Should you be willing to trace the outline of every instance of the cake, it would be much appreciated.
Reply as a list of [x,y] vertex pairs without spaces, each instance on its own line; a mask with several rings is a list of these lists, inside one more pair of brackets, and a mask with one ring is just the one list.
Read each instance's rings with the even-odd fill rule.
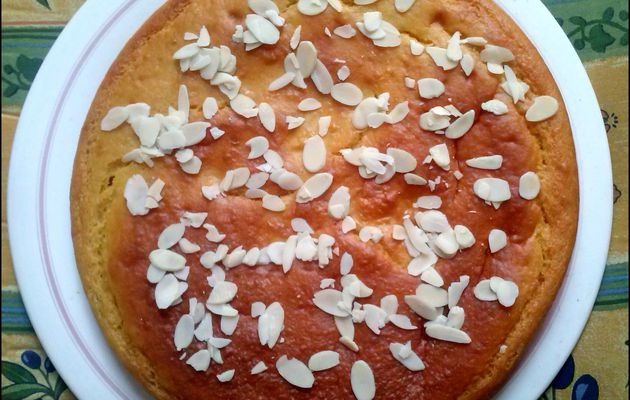
[[310,0],[290,1],[250,0],[171,0],[158,10],[127,43],[100,86],[84,124],[76,155],[71,194],[73,238],[77,262],[87,297],[109,343],[130,372],[158,399],[313,399],[486,399],[500,388],[540,324],[563,279],[575,240],[578,203],[577,169],[569,121],[559,90],[539,54],[516,24],[491,0]]

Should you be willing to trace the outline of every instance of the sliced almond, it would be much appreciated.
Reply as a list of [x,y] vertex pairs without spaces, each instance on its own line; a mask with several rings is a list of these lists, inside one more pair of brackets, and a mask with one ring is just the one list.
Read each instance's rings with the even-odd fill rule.
[[481,108],[485,111],[490,112],[496,115],[502,115],[507,114],[509,110],[506,104],[501,101],[496,99],[492,99],[481,104]]
[[307,389],[312,387],[315,379],[311,371],[304,363],[296,359],[290,359],[283,355],[276,361],[276,368],[281,376],[289,383],[297,387]]
[[304,203],[309,202],[319,197],[325,193],[331,185],[333,180],[333,176],[328,173],[318,173],[307,180],[298,191],[296,198],[296,203]]
[[445,91],[445,87],[443,83],[439,80],[434,78],[424,78],[417,81],[419,93],[421,97],[427,99],[431,99],[436,98],[442,95]]
[[312,355],[308,362],[308,367],[310,370],[315,372],[329,369],[339,365],[340,361],[339,353],[332,351],[321,351]]
[[355,84],[345,82],[336,84],[332,87],[331,94],[333,98],[340,103],[350,106],[356,106],[360,103],[363,98],[363,94],[360,88],[358,88]]
[[519,195],[523,198],[527,200],[531,200],[535,199],[538,195],[540,191],[541,185],[540,180],[537,174],[531,171],[524,174],[520,177],[519,184]]
[[451,70],[457,67],[458,63],[457,61],[454,61],[448,58],[446,49],[437,47],[430,46],[426,48],[427,53],[430,55],[436,65],[446,71]]
[[550,96],[539,96],[534,99],[532,105],[528,109],[525,116],[527,121],[532,122],[538,122],[543,121],[550,118],[556,114],[559,108],[559,104],[557,100]]
[[476,195],[482,199],[489,202],[501,202],[509,200],[511,197],[511,193],[509,185],[507,181],[497,178],[481,178],[476,181],[473,186],[473,190]]
[[373,400],[376,394],[376,389],[374,376],[372,370],[366,362],[362,360],[354,362],[351,369],[351,385],[353,393],[357,400]]
[[474,158],[466,160],[466,164],[470,167],[487,170],[496,170],[501,168],[503,160],[503,157],[500,155],[493,155],[489,156],[486,156]]
[[467,344],[471,342],[471,338],[465,332],[455,328],[439,324],[432,324],[426,327],[425,331],[428,336],[439,340],[463,344]]
[[269,142],[265,137],[261,136],[256,136],[244,143],[250,147],[250,152],[247,159],[254,159],[263,156],[269,149]]
[[495,253],[499,251],[507,246],[507,236],[505,232],[498,229],[494,229],[489,232],[488,242],[491,253]]
[[326,150],[325,143],[319,135],[311,137],[305,141],[303,151],[303,163],[308,172],[314,173],[319,171],[324,167],[326,160]]
[[474,123],[475,117],[475,110],[470,110],[454,121],[449,125],[445,132],[445,137],[452,139],[456,139],[460,138],[468,132],[472,127]]

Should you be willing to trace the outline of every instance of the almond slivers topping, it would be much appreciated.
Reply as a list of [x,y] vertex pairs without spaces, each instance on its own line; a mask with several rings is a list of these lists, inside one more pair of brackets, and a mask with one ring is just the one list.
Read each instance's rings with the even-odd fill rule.
[[374,376],[371,368],[364,360],[358,360],[353,363],[350,376],[352,390],[357,400],[373,400],[376,394],[376,388]]
[[532,122],[538,122],[546,120],[550,118],[556,114],[559,108],[559,104],[557,100],[550,96],[542,96],[534,98],[532,105],[528,109],[525,116],[527,121]]

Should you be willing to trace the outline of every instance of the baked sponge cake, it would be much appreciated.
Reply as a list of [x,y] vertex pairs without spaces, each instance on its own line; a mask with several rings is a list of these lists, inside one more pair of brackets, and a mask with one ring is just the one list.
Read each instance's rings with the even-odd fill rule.
[[84,287],[105,335],[125,365],[157,399],[482,399],[490,397],[506,378],[538,326],[561,284],[574,244],[578,204],[577,170],[570,127],[559,90],[537,51],[511,19],[490,0],[391,0],[369,1],[172,0],[155,13],[126,46],[103,81],[85,121],[77,153],[71,194],[74,246]]

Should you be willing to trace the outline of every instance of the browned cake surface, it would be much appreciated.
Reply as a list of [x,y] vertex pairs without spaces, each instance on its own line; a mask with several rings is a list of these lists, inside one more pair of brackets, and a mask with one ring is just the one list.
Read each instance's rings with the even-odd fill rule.
[[[230,37],[249,11],[245,0],[169,1],[131,40],[101,85],[85,122],[77,154],[72,191],[73,236],[77,259],[86,292],[106,336],[128,369],[158,398],[183,399],[223,398],[228,399],[351,398],[350,369],[354,360],[363,359],[372,367],[376,381],[376,399],[486,399],[504,380],[549,307],[562,280],[574,244],[578,202],[577,172],[570,128],[559,91],[540,56],[515,24],[489,0],[418,0],[408,13],[398,14],[389,0],[370,5],[404,34],[402,46],[391,49],[377,47],[359,33],[351,40],[325,36],[323,29],[356,22],[368,8],[348,5],[340,15],[330,7],[317,17],[305,17],[286,1],[276,1],[287,20],[279,44],[247,52]],[[224,365],[212,364],[207,372],[196,372],[180,360],[173,343],[173,329],[181,314],[187,312],[189,296],[206,299],[211,289],[205,280],[210,271],[200,266],[198,255],[217,246],[205,240],[205,229],[187,229],[185,237],[202,246],[202,252],[187,256],[189,288],[181,305],[158,311],[153,296],[153,285],[146,281],[148,258],[163,228],[178,221],[184,211],[208,211],[208,220],[227,236],[224,242],[231,248],[261,246],[292,235],[290,220],[296,217],[306,218],[317,234],[328,233],[335,237],[339,248],[354,255],[354,271],[375,293],[363,302],[375,304],[388,293],[399,297],[399,312],[410,316],[418,330],[405,331],[388,324],[378,337],[363,324],[356,324],[357,354],[342,346],[332,318],[310,302],[322,278],[339,278],[339,256],[326,268],[297,260],[286,276],[278,266],[237,267],[227,272],[228,279],[238,285],[238,295],[232,303],[241,316],[231,344],[222,351]],[[420,280],[406,273],[409,257],[401,243],[391,238],[391,224],[399,224],[417,197],[430,194],[428,186],[407,186],[401,173],[382,186],[363,178],[339,154],[340,149],[361,146],[398,147],[418,158],[416,173],[431,180],[440,175],[447,183],[436,188],[450,223],[469,226],[478,243],[449,260],[440,259],[436,267],[447,285],[466,273],[472,279],[459,304],[467,312],[464,327],[473,343],[461,345],[426,337],[421,320],[402,301],[403,294],[412,294]],[[218,141],[209,137],[192,149],[204,163],[199,175],[185,175],[172,157],[157,158],[155,167],[120,162],[121,156],[139,144],[128,124],[105,134],[98,126],[110,107],[138,102],[150,103],[153,112],[166,112],[169,105],[176,105],[178,88],[183,83],[189,88],[192,120],[202,120],[201,103],[210,95],[220,101],[221,109],[211,122],[227,132]],[[328,155],[324,171],[334,175],[333,185],[325,195],[307,204],[295,204],[294,195],[269,184],[265,189],[284,198],[288,208],[280,214],[262,209],[260,201],[245,198],[243,188],[211,202],[202,196],[200,187],[221,180],[226,170],[247,165],[253,172],[260,160],[247,160],[247,139],[262,134],[283,157],[288,169],[307,179],[301,156],[303,141],[317,132],[317,118],[331,114],[333,123],[325,139]],[[349,81],[362,88],[366,96],[389,91],[393,104],[408,100],[411,111],[403,123],[358,132],[350,122],[351,110],[309,87],[306,91],[290,86],[273,93],[266,86],[283,73],[282,60],[290,50],[288,40],[296,25],[302,25],[302,40],[312,40],[333,76],[340,65],[332,63],[335,58],[345,59],[351,71]],[[499,86],[501,77],[490,74],[480,61],[468,79],[460,68],[445,73],[425,54],[417,58],[409,53],[409,37],[444,47],[452,32],[462,31],[462,37],[479,36],[513,51],[517,60],[509,64],[530,87],[527,97],[549,95],[561,100],[560,111],[548,121],[530,124],[523,116],[528,101],[515,106]],[[183,32],[196,31],[207,25],[214,45],[228,45],[238,60],[236,73],[243,82],[241,93],[274,106],[279,126],[272,135],[264,130],[257,118],[244,119],[225,106],[225,97],[195,73],[181,73],[171,54],[183,45]],[[281,354],[307,361],[313,352],[335,349],[341,356],[341,365],[317,374],[311,390],[300,390],[283,380],[273,366]],[[451,103],[461,110],[476,110],[476,124],[457,142],[420,129],[417,118],[432,107]],[[140,173],[149,183],[159,176],[166,184],[160,206],[141,218],[129,215],[122,195],[128,177]],[[350,215],[361,225],[381,226],[385,237],[378,243],[359,241],[357,230],[343,235],[340,224],[326,213],[331,191],[342,184],[351,190]],[[284,342],[270,349],[259,344],[256,320],[250,316],[250,304],[280,302],[285,310]],[[521,292],[513,307],[476,300],[472,290],[479,280],[497,275],[517,283]],[[493,175],[509,181],[513,197],[496,210],[483,203],[471,190],[475,180]],[[408,371],[389,354],[389,343],[409,341],[427,366],[421,373]],[[404,76],[438,78],[446,84],[446,93],[435,100],[421,100],[416,90],[403,86]],[[519,177],[527,171],[536,171],[543,183],[540,195],[532,202],[518,196]],[[446,142],[452,158],[450,173],[422,162],[430,147]],[[502,153],[505,162],[498,172],[466,167],[467,158]],[[507,232],[509,246],[494,255],[488,251],[487,234],[494,228]],[[480,111],[480,104],[494,97],[503,100],[511,109],[503,117]],[[324,106],[316,112],[300,113],[295,106],[305,97],[316,97]],[[287,132],[285,115],[305,116],[305,125]],[[219,384],[215,374],[236,368],[233,381]],[[250,376],[251,367],[263,360],[270,370]],[[478,60],[478,47],[466,48]],[[463,172],[462,180],[455,180],[453,170]]]

